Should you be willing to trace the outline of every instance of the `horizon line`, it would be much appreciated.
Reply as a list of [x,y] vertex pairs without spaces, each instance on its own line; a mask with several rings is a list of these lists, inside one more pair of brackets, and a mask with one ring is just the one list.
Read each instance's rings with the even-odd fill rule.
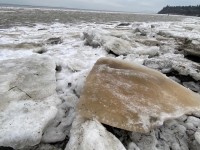
[[96,9],[92,9],[76,8],[63,7],[59,6],[54,6],[38,5],[33,5],[23,4],[25,5],[20,4],[16,4],[4,3],[0,3],[0,7],[2,5],[6,5],[10,6],[8,5],[23,7],[23,6],[25,7],[32,8],[30,7],[37,8],[41,8],[39,7],[44,8],[48,8],[59,9],[68,10],[66,9],[71,10],[76,10],[91,11],[97,11],[104,12],[108,12],[113,13],[111,12],[116,13],[145,13],[152,14],[156,14],[159,12],[148,11],[134,12],[130,11],[126,11],[110,10]]

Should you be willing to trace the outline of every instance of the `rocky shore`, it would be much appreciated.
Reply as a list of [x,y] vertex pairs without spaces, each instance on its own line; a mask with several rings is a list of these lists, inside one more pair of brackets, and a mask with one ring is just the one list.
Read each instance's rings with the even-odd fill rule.
[[[66,24],[57,23],[51,24],[37,24],[33,27],[19,26],[0,30],[0,97],[0,149],[45,150],[127,150],[198,150],[200,146],[200,95],[200,24],[200,20],[196,17],[177,22],[122,22],[96,23]],[[109,62],[94,70],[95,64],[102,56]],[[127,71],[132,65],[137,67]],[[85,99],[84,107],[80,105]],[[104,69],[105,65],[111,68]],[[130,65],[124,66],[123,62]],[[140,71],[144,68],[148,71]]]

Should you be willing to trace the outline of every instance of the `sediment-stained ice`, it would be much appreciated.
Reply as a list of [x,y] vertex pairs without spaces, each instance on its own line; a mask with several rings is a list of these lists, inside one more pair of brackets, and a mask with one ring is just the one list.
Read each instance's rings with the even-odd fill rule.
[[197,94],[176,83],[159,72],[140,65],[133,64],[111,58],[102,58],[97,61],[92,70],[86,79],[85,86],[78,105],[77,110],[82,116],[89,118],[95,118],[101,122],[115,127],[137,132],[147,132],[155,126],[162,125],[163,121],[170,118],[174,118],[193,111],[200,111],[200,95]]

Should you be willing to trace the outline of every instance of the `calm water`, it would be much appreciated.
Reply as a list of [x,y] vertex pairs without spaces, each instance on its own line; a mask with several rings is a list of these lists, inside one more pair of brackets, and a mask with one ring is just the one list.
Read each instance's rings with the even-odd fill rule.
[[102,23],[114,21],[129,22],[140,22],[159,21],[179,21],[186,17],[182,16],[177,16],[159,15],[147,14],[115,13],[96,12],[82,11],[73,11],[60,9],[60,10],[53,9],[35,8],[13,8],[9,7],[11,8],[0,7],[0,28],[6,28],[14,26],[25,25],[30,26],[34,26],[35,23],[51,23],[55,22],[66,23],[70,23],[91,22]]

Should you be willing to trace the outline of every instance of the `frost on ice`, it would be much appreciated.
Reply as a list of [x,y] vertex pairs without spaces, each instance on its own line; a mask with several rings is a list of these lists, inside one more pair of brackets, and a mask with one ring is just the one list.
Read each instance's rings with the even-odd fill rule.
[[55,63],[48,56],[42,56],[34,55],[29,57],[16,59],[4,60],[0,61],[0,98],[1,96],[0,105],[0,146],[7,146],[15,148],[22,148],[26,146],[32,146],[40,143],[42,137],[43,131],[48,125],[55,117],[57,113],[57,109],[56,106],[59,102],[56,92],[55,67]]
[[85,86],[78,105],[78,110],[81,115],[85,117],[98,119],[101,122],[115,127],[137,132],[146,132],[155,126],[162,124],[164,120],[177,117],[190,112],[200,110],[200,96],[193,92],[176,83],[157,71],[148,68],[143,66],[128,63],[121,60],[110,58],[101,58],[96,63],[86,80]]

